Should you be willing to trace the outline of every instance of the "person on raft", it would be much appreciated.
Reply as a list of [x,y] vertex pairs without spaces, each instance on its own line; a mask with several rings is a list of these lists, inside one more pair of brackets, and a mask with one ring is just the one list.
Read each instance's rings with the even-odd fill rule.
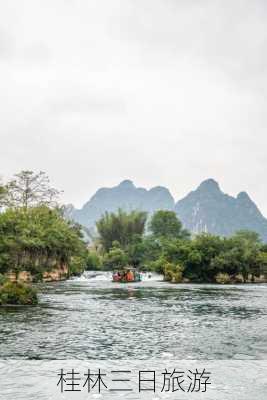
[[116,281],[120,281],[122,277],[120,273],[121,272],[116,271],[113,276],[113,280]]
[[129,270],[127,270],[125,278],[126,278],[126,281],[134,281],[135,279],[133,271]]
[[113,280],[116,282],[123,281],[130,282],[135,280],[135,276],[133,271],[129,269],[127,269],[127,270],[122,273],[121,273],[118,271],[115,272],[113,276]]

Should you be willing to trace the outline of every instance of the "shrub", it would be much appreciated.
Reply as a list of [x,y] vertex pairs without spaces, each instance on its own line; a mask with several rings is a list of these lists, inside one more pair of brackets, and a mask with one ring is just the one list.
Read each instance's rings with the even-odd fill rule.
[[244,280],[242,275],[240,274],[239,274],[235,276],[234,279],[234,283],[244,283]]
[[86,260],[86,270],[100,270],[102,266],[102,260],[100,256],[94,251],[89,251]]
[[125,267],[128,263],[129,259],[128,260],[128,256],[124,250],[120,248],[116,247],[112,247],[105,255],[103,259],[103,263],[104,267],[106,267],[110,269],[119,268]]
[[161,256],[161,257],[154,261],[151,261],[148,266],[148,269],[151,271],[153,271],[160,274],[164,274],[165,268],[168,263],[164,257],[165,256]]
[[0,305],[36,305],[38,302],[37,293],[35,289],[30,286],[21,283],[5,282],[0,288]]
[[84,271],[86,262],[84,257],[75,256],[73,257],[72,258],[70,263],[69,272],[70,276],[80,276]]
[[174,283],[181,283],[183,280],[183,274],[184,268],[182,265],[178,264],[176,265],[172,263],[167,263],[164,268],[164,278],[166,281],[170,281]]
[[227,273],[218,273],[215,277],[215,279],[216,283],[221,284],[229,284],[231,281],[230,275]]
[[0,273],[0,288],[3,284],[4,285],[5,282],[6,284],[7,279],[4,275]]
[[163,270],[164,276],[164,280],[167,281],[171,281],[172,279],[172,275],[174,267],[175,267],[174,264],[170,263],[166,263]]

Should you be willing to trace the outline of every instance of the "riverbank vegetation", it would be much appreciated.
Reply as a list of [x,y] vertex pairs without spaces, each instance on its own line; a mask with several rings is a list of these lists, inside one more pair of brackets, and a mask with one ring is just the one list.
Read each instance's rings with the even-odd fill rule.
[[22,171],[5,185],[0,185],[0,274],[7,276],[12,284],[0,283],[0,295],[7,299],[7,292],[25,293],[14,298],[21,299],[28,294],[31,300],[30,289],[17,286],[23,279],[33,283],[45,280],[56,280],[65,279],[72,275],[79,275],[85,270],[112,270],[129,266],[139,268],[144,271],[151,271],[162,273],[166,281],[177,282],[217,283],[226,284],[236,282],[251,282],[267,278],[267,246],[262,243],[256,233],[247,231],[238,232],[231,237],[221,237],[205,233],[193,236],[184,228],[174,212],[165,210],[160,210],[149,216],[143,211],[126,212],[122,210],[111,213],[105,213],[96,224],[97,234],[94,241],[87,246],[84,240],[81,227],[65,218],[63,210],[58,205],[57,198],[60,192],[50,186],[48,177],[42,172],[35,174],[30,171]]
[[191,236],[184,228],[174,212],[161,210],[155,213],[147,224],[147,232],[145,232],[146,221],[144,213],[135,211],[127,214],[121,211],[117,213],[106,214],[98,223],[99,231],[99,237],[89,252],[87,269],[111,269],[129,265],[149,271],[153,271],[164,274],[165,280],[175,282],[221,283],[222,284],[255,281],[267,273],[267,246],[262,244],[257,234],[249,231],[241,231],[230,237],[221,237],[205,233]]
[[25,305],[26,296],[32,303],[34,296],[31,288],[16,282],[22,274],[30,281],[36,282],[41,281],[45,278],[49,280],[49,272],[56,278],[58,273],[58,279],[65,278],[72,275],[82,273],[85,267],[87,252],[86,246],[83,240],[80,226],[64,219],[62,211],[55,200],[59,192],[50,187],[48,177],[43,173],[35,174],[30,171],[23,171],[1,189],[1,201],[2,209],[0,213],[0,273],[12,276],[15,282],[3,283],[0,288],[0,296],[13,304],[17,302]]
[[80,267],[76,257],[86,256],[86,248],[81,238],[81,234],[79,228],[66,221],[61,215],[60,210],[56,209],[51,209],[47,206],[41,205],[25,209],[25,208],[8,209],[4,212],[0,214],[0,273],[7,273],[10,269],[17,274],[21,271],[26,271],[30,273],[35,281],[41,280],[42,274],[46,271],[50,271],[62,265],[67,265],[70,270],[69,273],[78,272]]
[[38,302],[37,292],[32,286],[19,282],[11,282],[7,280],[7,279],[0,275],[0,306],[9,305],[36,305]]

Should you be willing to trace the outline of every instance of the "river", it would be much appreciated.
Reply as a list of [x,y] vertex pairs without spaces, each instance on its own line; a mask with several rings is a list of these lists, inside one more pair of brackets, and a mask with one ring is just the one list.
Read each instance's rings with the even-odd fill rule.
[[62,282],[44,284],[40,285],[39,305],[35,307],[12,307],[0,308],[0,358],[41,360],[66,359],[95,359],[99,360],[112,359],[156,359],[241,360],[267,360],[267,285],[234,285],[230,286],[185,284],[175,285],[163,282],[160,276],[154,275],[140,283],[125,284],[111,283],[111,273],[101,273],[87,272],[83,276]]

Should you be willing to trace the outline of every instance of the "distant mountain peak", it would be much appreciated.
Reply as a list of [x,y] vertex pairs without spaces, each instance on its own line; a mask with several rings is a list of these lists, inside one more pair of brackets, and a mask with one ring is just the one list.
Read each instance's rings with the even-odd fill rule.
[[93,228],[97,220],[106,212],[115,212],[120,208],[126,211],[130,211],[136,209],[145,211],[151,214],[157,210],[164,209],[173,210],[175,205],[174,199],[167,188],[161,187],[157,187],[151,190],[148,190],[144,188],[136,187],[132,181],[128,179],[121,181],[117,186],[109,188],[104,188],[98,189],[88,202],[79,210],[73,210],[69,212],[74,220],[88,228]]
[[236,199],[237,203],[241,207],[244,209],[248,210],[248,212],[258,218],[264,218],[257,206],[245,191],[243,191],[238,194]]
[[168,192],[169,194],[169,190],[165,187],[161,186],[154,186],[156,187],[152,187],[149,191],[150,192]]
[[120,183],[118,186],[120,187],[127,188],[135,188],[135,186],[131,180],[125,179],[127,180],[124,180],[121,182]]
[[173,197],[167,188],[160,186],[156,186],[150,189],[140,187],[136,187],[132,181],[128,179],[124,180],[115,187],[98,189],[88,202],[79,210],[75,209],[70,205],[66,206],[65,214],[85,227],[94,229],[96,221],[106,212],[115,212],[120,208],[126,211],[130,211],[136,209],[146,211],[150,215],[156,211],[161,209],[170,210],[175,210],[185,228],[194,233],[208,232],[219,235],[226,236],[233,235],[236,231],[244,229],[252,230],[259,233],[262,239],[267,242],[267,221],[260,212],[256,205],[250,198],[246,192],[241,192],[235,197],[225,194],[220,188],[218,182],[211,178],[203,181],[196,190],[192,191],[186,196],[175,204]]
[[211,178],[204,180],[199,186],[197,190],[213,192],[221,192],[221,190],[219,186],[218,182]]
[[241,192],[237,195],[237,200],[244,202],[244,201],[253,203],[253,202],[247,193],[248,192],[243,191]]
[[217,182],[213,179],[208,179],[201,183],[197,190],[191,192],[184,198],[176,203],[175,209],[178,216],[186,228],[192,232],[196,233],[207,232],[223,236],[233,235],[236,231],[244,229],[251,230],[259,233],[263,240],[267,242],[267,221],[260,212],[256,205],[246,192],[239,193],[237,197],[230,196],[222,192]]

